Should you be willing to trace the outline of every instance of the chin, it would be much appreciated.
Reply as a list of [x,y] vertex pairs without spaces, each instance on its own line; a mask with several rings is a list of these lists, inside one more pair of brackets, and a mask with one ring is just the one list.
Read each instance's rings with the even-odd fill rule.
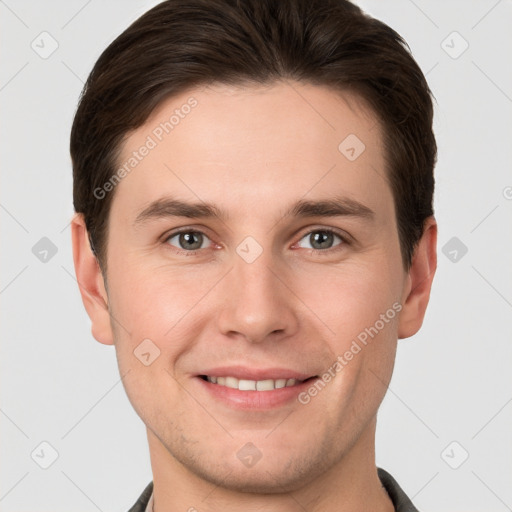
[[236,492],[260,494],[281,494],[295,491],[301,488],[306,482],[310,482],[313,476],[317,471],[320,475],[325,469],[320,463],[315,465],[313,461],[309,460],[307,466],[295,459],[284,465],[277,465],[272,461],[265,463],[261,460],[254,466],[250,468],[241,467],[237,464],[220,467],[209,467],[196,465],[190,468],[199,477],[217,486]]

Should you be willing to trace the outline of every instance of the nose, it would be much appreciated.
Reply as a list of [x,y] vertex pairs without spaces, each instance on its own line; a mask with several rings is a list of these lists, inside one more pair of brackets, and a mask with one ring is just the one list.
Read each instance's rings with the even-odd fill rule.
[[221,312],[218,317],[219,327],[221,333],[232,338],[237,336],[242,337],[252,343],[259,343],[269,340],[275,341],[292,335],[297,331],[299,324],[299,316],[298,307],[300,302],[289,286],[285,273],[279,271],[271,256],[264,251],[257,260],[250,263],[235,254],[233,267],[224,280],[221,292],[223,296]]

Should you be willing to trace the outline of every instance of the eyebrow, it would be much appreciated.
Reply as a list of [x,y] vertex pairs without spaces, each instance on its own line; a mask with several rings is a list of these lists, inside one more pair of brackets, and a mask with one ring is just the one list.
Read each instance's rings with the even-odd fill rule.
[[[295,203],[284,213],[283,217],[328,217],[349,216],[369,220],[374,220],[375,212],[365,205],[355,200],[345,197],[338,197],[333,199],[319,200],[300,200]],[[210,203],[191,203],[168,197],[159,199],[153,202],[138,214],[134,222],[135,226],[151,220],[173,217],[200,218],[210,218],[217,217],[222,220],[226,220],[229,216],[226,211]]]

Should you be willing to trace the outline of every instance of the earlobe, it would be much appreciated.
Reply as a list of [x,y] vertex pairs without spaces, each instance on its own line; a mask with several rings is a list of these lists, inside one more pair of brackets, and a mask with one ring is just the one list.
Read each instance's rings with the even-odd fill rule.
[[101,343],[108,345],[113,345],[113,335],[110,320],[110,315],[108,307],[108,298],[105,287],[104,279],[97,259],[90,247],[89,237],[82,214],[77,214],[72,218],[71,226],[74,266],[77,280],[83,303],[92,324],[91,331],[94,338]]
[[433,280],[437,266],[437,224],[434,217],[432,216],[425,221],[423,234],[416,247],[408,274],[402,298],[402,302],[403,308],[400,315],[398,331],[398,336],[400,339],[409,337],[417,333],[422,325],[429,299]]

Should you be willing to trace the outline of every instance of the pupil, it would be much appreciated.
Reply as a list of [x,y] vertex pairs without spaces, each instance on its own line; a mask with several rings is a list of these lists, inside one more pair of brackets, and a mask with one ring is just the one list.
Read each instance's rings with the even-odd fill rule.
[[200,233],[195,233],[189,232],[180,234],[180,245],[187,249],[196,249],[200,248],[202,242]]
[[322,232],[316,232],[310,236],[311,241],[311,245],[315,248],[329,248],[331,244],[332,240],[332,233]]

